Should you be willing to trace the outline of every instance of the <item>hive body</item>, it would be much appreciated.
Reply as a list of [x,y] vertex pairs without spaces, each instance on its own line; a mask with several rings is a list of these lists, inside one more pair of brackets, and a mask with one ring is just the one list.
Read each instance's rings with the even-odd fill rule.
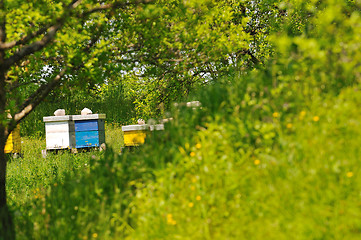
[[20,153],[21,151],[21,144],[20,129],[20,125],[17,125],[15,129],[10,133],[6,142],[4,150],[5,153]]
[[74,115],[58,116],[44,117],[43,120],[45,122],[46,138],[46,149],[50,150],[53,149],[69,149],[80,148],[99,147],[103,143],[105,143],[105,129],[104,125],[105,121],[105,114],[90,114],[88,115]]

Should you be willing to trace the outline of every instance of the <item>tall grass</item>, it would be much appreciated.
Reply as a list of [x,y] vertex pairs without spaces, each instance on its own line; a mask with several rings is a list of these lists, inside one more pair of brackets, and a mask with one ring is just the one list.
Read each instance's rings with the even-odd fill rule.
[[315,98],[313,102],[299,102],[291,108],[284,108],[281,99],[264,101],[261,96],[253,95],[254,88],[233,80],[211,86],[196,97],[202,102],[201,108],[194,109],[185,107],[172,110],[173,122],[167,123],[165,131],[154,132],[147,137],[145,145],[132,151],[119,154],[122,139],[119,125],[107,124],[106,137],[110,149],[105,152],[91,152],[74,155],[66,153],[52,156],[46,159],[40,158],[40,149],[44,147],[44,140],[24,138],[24,159],[13,159],[9,164],[8,181],[9,202],[14,213],[18,239],[42,239],[46,238],[69,239],[240,239],[357,239],[361,226],[357,220],[360,215],[358,191],[361,183],[359,176],[360,168],[358,163],[360,135],[360,110],[361,96],[357,88],[347,88],[342,90],[340,95],[328,94]]
[[[269,144],[259,144],[259,148],[242,148],[242,138],[234,138],[235,132],[242,127],[237,120],[237,109],[233,109],[233,119],[218,113],[209,116],[211,120],[197,131],[197,126],[202,126],[201,122],[194,126],[195,133],[182,144],[174,145],[171,153],[173,160],[163,169],[154,170],[155,180],[138,188],[132,206],[132,219],[137,223],[130,239],[246,239],[358,239],[360,225],[357,220],[361,213],[358,203],[358,189],[361,183],[359,175],[360,167],[358,163],[360,151],[358,145],[360,138],[360,111],[357,106],[361,101],[360,91],[356,89],[346,89],[336,98],[316,101],[303,110],[286,116],[281,112],[268,116],[276,138],[271,151],[268,150]],[[143,157],[147,157],[146,151],[152,152],[154,159],[161,160],[164,152],[150,150],[160,144],[155,144],[141,152]],[[263,129],[259,122],[255,121],[254,125],[256,129]],[[218,106],[227,108],[227,101]]]

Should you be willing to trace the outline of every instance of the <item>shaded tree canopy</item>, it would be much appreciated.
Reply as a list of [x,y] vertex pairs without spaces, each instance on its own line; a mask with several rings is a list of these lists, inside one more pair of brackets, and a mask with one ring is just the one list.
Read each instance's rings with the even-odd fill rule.
[[[44,1],[29,2],[17,1],[4,1],[2,5],[3,12],[2,39],[0,46],[2,61],[2,71],[5,75],[3,101],[2,112],[9,108],[16,122],[24,117],[56,87],[60,86],[62,92],[66,92],[69,87],[74,88],[94,85],[127,73],[135,74],[138,78],[142,78],[145,84],[154,82],[159,91],[160,101],[164,101],[173,92],[174,94],[187,92],[193,84],[229,71],[230,67],[239,68],[262,62],[269,51],[265,35],[274,21],[279,21],[277,8],[263,1],[254,2],[222,1],[164,1],[141,0],[136,1],[70,1],[66,2]],[[13,123],[9,130],[13,128]]]

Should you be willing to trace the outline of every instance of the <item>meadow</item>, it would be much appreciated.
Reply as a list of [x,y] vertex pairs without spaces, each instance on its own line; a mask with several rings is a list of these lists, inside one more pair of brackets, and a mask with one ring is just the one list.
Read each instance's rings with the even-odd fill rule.
[[361,94],[358,86],[346,87],[336,95],[328,93],[297,104],[289,108],[266,96],[261,97],[250,84],[247,88],[240,83],[227,81],[220,84],[216,84],[194,96],[203,105],[199,108],[180,107],[171,110],[174,120],[165,125],[165,131],[154,132],[148,136],[144,145],[131,151],[124,149],[121,155],[122,139],[121,125],[110,122],[106,123],[106,140],[108,147],[105,152],[93,151],[75,154],[64,152],[42,158],[40,150],[45,148],[45,138],[23,137],[23,158],[10,160],[8,170],[8,190],[9,204],[13,212],[18,239],[246,239],[357,239],[361,230],[361,225],[358,220],[361,214],[359,164],[360,149],[358,145],[361,140],[360,115]]

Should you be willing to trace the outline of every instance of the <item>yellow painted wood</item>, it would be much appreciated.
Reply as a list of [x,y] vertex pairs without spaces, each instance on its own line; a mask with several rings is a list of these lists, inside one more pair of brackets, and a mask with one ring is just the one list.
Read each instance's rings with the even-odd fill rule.
[[4,150],[5,153],[20,153],[21,151],[21,142],[20,131],[20,127],[18,124],[17,127],[12,131],[8,137]]
[[6,143],[4,151],[6,153],[11,153],[13,149],[13,142],[12,133],[9,134],[11,135],[9,135],[7,140]]
[[124,134],[124,146],[137,146],[141,144],[144,144],[146,136],[146,131],[139,130],[135,130],[133,131],[129,131],[123,132]]

